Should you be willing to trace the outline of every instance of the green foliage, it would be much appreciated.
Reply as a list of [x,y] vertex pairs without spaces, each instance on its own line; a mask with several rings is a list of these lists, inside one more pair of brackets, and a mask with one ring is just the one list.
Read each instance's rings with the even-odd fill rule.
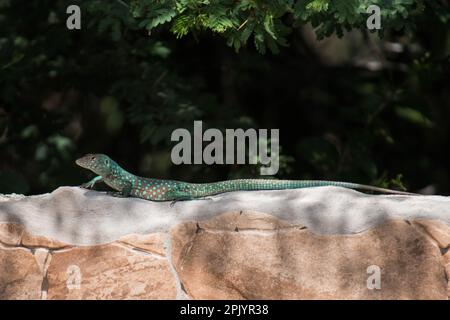
[[210,31],[226,38],[228,45],[239,51],[241,47],[245,46],[251,37],[257,50],[261,53],[265,53],[267,47],[273,52],[279,52],[278,46],[287,46],[286,37],[294,28],[307,23],[312,23],[319,40],[334,33],[342,35],[344,30],[358,29],[365,30],[368,15],[366,11],[369,5],[379,5],[381,9],[383,28],[378,31],[381,35],[388,29],[409,31],[416,26],[416,20],[427,8],[431,8],[441,15],[440,19],[448,19],[448,14],[444,14],[445,10],[445,4],[438,0],[294,0],[243,0],[239,1],[225,0],[132,0],[130,4],[130,10],[133,17],[139,20],[139,27],[144,27],[150,32],[155,28],[165,25],[170,25],[170,30],[179,38],[191,33],[195,34],[203,30]]
[[[441,194],[450,191],[450,169],[444,151],[450,147],[449,68],[450,41],[448,1],[389,0],[241,0],[237,1],[99,0],[82,1],[72,0],[0,0],[0,192],[38,193],[50,191],[61,185],[76,185],[86,180],[86,173],[75,166],[73,159],[87,152],[106,152],[130,170],[149,176],[202,182],[237,177],[258,177],[259,167],[247,165],[217,166],[175,166],[170,161],[171,133],[174,128],[191,128],[194,120],[203,120],[205,128],[279,128],[281,149],[279,178],[302,179],[334,179],[416,190],[432,184]],[[318,38],[350,30],[365,30],[368,4],[379,4],[382,9],[382,40],[366,33],[357,43],[347,36],[329,47],[338,56],[340,46],[351,49],[345,61],[330,63],[323,55],[319,45],[299,31],[305,23],[312,25]],[[69,32],[65,26],[66,9],[71,3],[82,6],[82,30]],[[354,63],[360,52],[381,61],[380,69],[374,71]],[[402,52],[384,52],[384,44],[394,44],[402,48]],[[243,50],[247,46],[255,46],[257,50]],[[279,55],[260,55],[268,51]]]

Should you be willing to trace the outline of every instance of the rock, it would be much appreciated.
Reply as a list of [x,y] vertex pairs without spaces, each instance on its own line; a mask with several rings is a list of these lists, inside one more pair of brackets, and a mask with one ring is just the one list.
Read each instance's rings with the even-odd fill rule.
[[29,248],[39,248],[41,247],[51,249],[60,249],[70,247],[70,245],[56,240],[51,239],[41,236],[33,235],[26,231],[23,226],[15,223],[0,223],[0,243],[9,246],[21,246]]
[[[441,262],[441,255],[439,249],[427,237],[402,220],[387,222],[369,231],[355,235],[342,235],[320,236],[300,227],[276,227],[268,229],[235,232],[226,226],[235,224],[236,214],[232,214],[219,217],[224,223],[223,230],[203,228],[197,229],[196,223],[183,223],[172,230],[173,246],[173,260],[175,267],[188,294],[195,299],[447,299],[447,284]],[[377,265],[381,270],[381,289],[368,289],[367,282],[371,274],[367,274],[368,266]]]
[[35,258],[40,270],[42,274],[46,274],[47,272],[48,266],[51,260],[51,256],[49,252],[49,250],[40,248],[35,250],[34,255]]
[[30,299],[35,300],[41,298],[41,288],[44,276],[38,265],[38,264],[32,253],[28,250],[24,248],[4,248],[0,247],[0,300]]
[[52,260],[48,270],[48,299],[176,299],[176,283],[169,266],[167,259],[155,255],[147,254],[126,248],[116,244],[88,247],[81,247],[55,252],[52,256]]
[[331,187],[276,191],[232,192],[213,197],[212,201],[181,201],[172,206],[167,202],[153,202],[140,199],[110,197],[105,193],[70,187],[62,187],[49,194],[24,197],[0,196],[0,299],[306,299],[448,299],[450,292],[450,197],[426,196],[369,195],[346,189]]
[[61,249],[71,247],[71,245],[64,243],[60,241],[40,236],[33,235],[26,231],[24,231],[21,238],[21,245],[28,248],[37,248],[41,247],[55,250],[57,249]]
[[272,230],[292,226],[292,224],[280,220],[268,214],[251,211],[236,211],[223,215],[219,215],[205,221],[199,222],[199,226],[210,230],[215,229],[232,231],[257,230]]
[[18,224],[12,223],[0,223],[0,243],[5,245],[12,246],[18,246],[20,243],[23,232],[24,232],[24,228]]
[[433,238],[436,242],[440,248],[444,249],[450,247],[450,226],[440,221],[436,220],[430,220],[419,219],[412,221],[415,225],[421,228]]
[[443,261],[445,269],[447,281],[448,281],[447,292],[449,299],[450,297],[450,251],[447,251],[444,255],[444,261]]
[[199,200],[177,202],[174,206],[170,206],[170,202],[153,202],[140,199],[112,197],[105,193],[74,187],[61,187],[48,194],[12,199],[0,197],[0,223],[18,223],[26,228],[27,232],[72,245],[90,245],[110,243],[130,234],[151,234],[159,232],[166,233],[175,226],[184,221],[207,221],[225,212],[262,212],[284,223],[306,226],[309,230],[317,234],[349,234],[362,232],[391,219],[413,220],[419,218],[429,220],[438,220],[450,226],[450,197],[433,196],[369,195],[352,190],[335,187],[324,187],[286,190],[240,192],[232,192],[216,196],[211,201]]
[[119,238],[119,242],[150,253],[158,254],[164,257],[165,253],[165,247],[164,242],[166,235],[163,233],[156,233],[154,234],[148,234],[144,235],[134,234],[129,235]]

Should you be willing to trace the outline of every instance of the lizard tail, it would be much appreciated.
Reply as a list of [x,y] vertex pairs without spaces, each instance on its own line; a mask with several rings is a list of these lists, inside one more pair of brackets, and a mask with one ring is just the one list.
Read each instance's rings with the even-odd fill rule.
[[203,196],[208,196],[220,193],[243,190],[243,191],[292,189],[317,187],[330,186],[335,186],[358,190],[369,191],[387,194],[406,195],[413,195],[415,194],[402,191],[393,190],[371,186],[353,183],[336,181],[316,180],[284,180],[262,179],[238,179],[234,180],[230,180],[206,184],[199,184],[194,187],[194,192],[196,197]]
[[355,187],[351,189],[355,189],[368,191],[372,191],[375,192],[388,194],[405,195],[417,195],[419,194],[403,191],[393,190],[389,189],[372,186],[359,184],[355,184],[354,183]]
[[[416,195],[418,194],[410,193],[405,191],[401,191],[372,186],[368,185],[353,183],[336,181],[316,180],[298,180],[297,184],[306,185],[303,187],[312,187],[329,186],[333,186],[342,187],[355,190],[369,191],[386,194],[405,195]],[[293,181],[294,186],[296,183]]]
[[405,191],[401,191],[372,186],[354,183],[344,182],[338,181],[316,180],[293,180],[291,182],[294,187],[293,188],[315,187],[328,186],[333,186],[342,187],[355,190],[369,191],[374,192],[386,194],[405,195],[416,195],[418,194],[410,193]]

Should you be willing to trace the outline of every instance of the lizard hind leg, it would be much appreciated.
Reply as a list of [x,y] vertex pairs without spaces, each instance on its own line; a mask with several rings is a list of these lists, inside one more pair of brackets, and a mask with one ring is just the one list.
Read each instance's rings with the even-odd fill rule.
[[213,200],[213,198],[208,196],[209,197],[197,197],[182,198],[176,199],[171,201],[170,206],[171,207],[173,207],[176,203],[180,201],[197,200]]
[[174,206],[176,202],[180,201],[199,200],[212,200],[212,198],[210,197],[201,197],[197,196],[186,190],[180,189],[175,189],[167,192],[165,196],[166,196],[167,200],[171,200],[170,208]]
[[121,191],[108,191],[107,194],[111,195],[111,196],[124,198],[132,196],[131,195],[132,187],[131,183],[127,183],[122,189]]
[[122,194],[121,192],[115,191],[107,191],[106,193],[111,196],[121,198],[126,198],[127,196]]

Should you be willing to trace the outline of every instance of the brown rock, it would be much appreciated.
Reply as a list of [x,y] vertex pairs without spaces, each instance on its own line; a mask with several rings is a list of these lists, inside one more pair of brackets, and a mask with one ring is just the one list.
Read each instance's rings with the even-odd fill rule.
[[[232,213],[222,230],[205,228],[209,223],[203,223],[203,229],[198,229],[195,222],[181,224],[172,230],[173,259],[175,267],[188,294],[195,299],[447,299],[447,285],[440,251],[427,236],[402,220],[390,221],[368,231],[354,235],[335,235],[319,236],[299,227],[275,227],[271,229],[259,229],[248,227],[249,231],[234,232],[226,225],[235,225],[236,215]],[[369,289],[367,284],[373,276],[367,269],[374,264],[381,269],[381,289]],[[226,221],[226,215],[219,218]]]
[[56,250],[59,249],[67,248],[71,247],[71,245],[52,239],[42,236],[33,235],[30,233],[26,231],[24,231],[21,240],[21,245],[28,248],[44,248]]
[[292,226],[291,224],[284,222],[269,214],[250,211],[235,211],[228,213],[219,215],[205,221],[199,222],[199,226],[203,228],[212,229],[228,230],[233,231],[253,229],[262,230],[270,230]]
[[444,263],[446,275],[448,283],[447,284],[447,290],[449,300],[450,298],[450,251],[448,251],[444,254],[443,259],[444,257]]
[[48,269],[48,299],[176,299],[176,283],[169,266],[167,259],[155,255],[138,252],[116,244],[110,244],[88,247],[79,247],[57,252],[52,255],[52,260]]
[[17,246],[20,244],[20,240],[22,235],[24,231],[24,229],[21,225],[13,223],[0,223],[0,243],[10,246]]
[[44,277],[33,255],[29,250],[22,248],[4,248],[0,247],[0,300],[27,299],[40,299],[41,295],[41,288]]
[[49,264],[51,260],[51,255],[47,249],[39,248],[34,251],[34,256],[39,267],[39,268],[43,274],[45,274],[47,270]]
[[424,231],[435,240],[440,248],[448,248],[450,245],[450,226],[443,222],[438,220],[425,220],[422,219],[418,220],[414,220],[413,223]]
[[39,247],[51,249],[58,249],[67,248],[71,246],[64,243],[56,240],[47,238],[42,236],[33,235],[26,231],[24,227],[18,224],[12,223],[2,223],[0,226],[0,243],[9,246],[21,246],[29,248],[37,248]]
[[122,243],[136,248],[141,249],[147,252],[154,253],[165,257],[165,249],[164,242],[166,235],[162,233],[155,233],[153,234],[148,234],[144,235],[138,234],[133,234],[122,237],[118,241]]

